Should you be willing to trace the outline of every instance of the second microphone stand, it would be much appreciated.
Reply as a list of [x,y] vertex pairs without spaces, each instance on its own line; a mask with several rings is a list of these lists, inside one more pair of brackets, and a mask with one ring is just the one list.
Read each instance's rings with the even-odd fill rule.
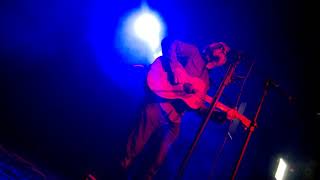
[[262,106],[264,102],[266,96],[267,96],[270,86],[271,82],[272,84],[271,80],[266,80],[265,83],[263,93],[259,103],[257,111],[252,122],[249,128],[249,133],[247,134],[245,142],[242,147],[239,159],[237,161],[236,165],[233,170],[232,174],[232,178],[230,179],[234,180],[236,176],[242,160],[244,156],[245,152],[251,137],[254,131],[257,126],[257,120],[262,108]]

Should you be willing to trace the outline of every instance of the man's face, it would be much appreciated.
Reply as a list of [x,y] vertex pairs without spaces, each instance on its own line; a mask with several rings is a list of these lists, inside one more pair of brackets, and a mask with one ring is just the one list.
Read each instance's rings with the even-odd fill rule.
[[[214,68],[215,67],[221,66],[225,64],[227,60],[227,59],[226,55],[228,51],[229,53],[230,48],[224,43],[222,42],[218,42],[220,43],[214,43],[209,46],[212,50],[211,52],[211,56],[210,58],[208,54],[207,60],[208,58],[207,68],[210,69]],[[214,59],[212,58],[213,56],[214,58]]]

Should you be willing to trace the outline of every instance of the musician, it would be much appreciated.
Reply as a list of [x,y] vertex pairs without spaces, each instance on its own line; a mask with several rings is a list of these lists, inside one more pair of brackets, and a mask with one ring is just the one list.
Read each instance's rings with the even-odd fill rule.
[[[196,93],[197,89],[194,84],[185,81],[182,71],[193,77],[199,78],[204,82],[204,86],[203,90],[206,91],[209,89],[209,76],[208,71],[216,67],[224,65],[227,59],[226,55],[230,49],[226,43],[222,42],[213,43],[207,46],[201,52],[195,45],[167,37],[161,41],[162,52],[162,56],[158,57],[150,67],[147,81],[152,83],[150,77],[160,77],[152,82],[166,81],[170,83],[174,91],[180,91],[186,94],[191,94]],[[133,162],[134,158],[143,150],[144,146],[155,132],[161,128],[165,128],[165,131],[160,139],[159,146],[160,147],[153,162],[146,172],[144,179],[152,179],[164,161],[170,147],[177,137],[178,136],[181,119],[185,111],[189,109],[182,101],[173,99],[161,98],[154,94],[151,89],[140,116],[140,121],[137,127],[133,130],[128,139],[125,158],[121,161],[121,165],[124,169],[128,169]],[[161,72],[165,72],[166,76],[164,76]],[[202,109],[202,105],[199,109]],[[228,114],[230,117],[232,114]]]

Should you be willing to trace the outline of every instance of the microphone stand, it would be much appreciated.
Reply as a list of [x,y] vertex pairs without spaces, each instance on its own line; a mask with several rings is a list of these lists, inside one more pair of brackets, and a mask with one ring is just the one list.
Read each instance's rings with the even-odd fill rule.
[[[220,147],[218,152],[213,162],[213,165],[211,170],[212,172],[209,177],[209,180],[212,176],[213,178],[215,168],[218,160],[218,158],[222,152],[224,148],[225,144],[226,144],[228,139],[232,140],[232,133],[234,133],[235,132],[231,132],[232,126],[234,126],[234,122],[232,123],[230,123],[229,127],[226,134],[225,133],[224,141]],[[239,94],[238,94],[236,103],[234,107],[238,109],[237,110],[238,112],[241,108],[241,104],[239,108],[238,106],[244,86],[253,68],[254,62],[252,62],[248,72],[247,73],[242,83]],[[241,113],[243,113],[242,111]]]
[[236,176],[238,170],[240,166],[240,164],[242,160],[247,147],[250,140],[251,136],[253,133],[253,132],[257,126],[257,119],[261,111],[262,105],[267,95],[272,82],[270,81],[272,80],[266,80],[264,88],[262,97],[261,98],[260,103],[259,103],[257,111],[253,120],[251,123],[251,124],[248,129],[249,129],[249,133],[247,135],[245,143],[243,145],[240,156],[234,169],[232,175],[232,180],[234,180]]
[[197,134],[192,143],[187,153],[182,162],[181,166],[180,166],[178,175],[177,179],[182,179],[183,174],[187,164],[193,152],[195,147],[199,140],[203,132],[213,113],[215,109],[215,105],[218,101],[220,98],[226,86],[232,81],[232,77],[238,64],[239,64],[240,60],[239,55],[235,62],[230,65],[226,74],[217,91],[211,103],[208,114],[198,130]]

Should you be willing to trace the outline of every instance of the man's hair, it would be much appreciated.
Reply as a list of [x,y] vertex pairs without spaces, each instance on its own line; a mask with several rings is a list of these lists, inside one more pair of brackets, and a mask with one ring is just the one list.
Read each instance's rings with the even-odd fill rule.
[[168,54],[169,49],[171,45],[174,41],[174,39],[170,37],[166,36],[168,37],[163,38],[161,42],[162,55],[163,54],[165,56],[169,55]]

